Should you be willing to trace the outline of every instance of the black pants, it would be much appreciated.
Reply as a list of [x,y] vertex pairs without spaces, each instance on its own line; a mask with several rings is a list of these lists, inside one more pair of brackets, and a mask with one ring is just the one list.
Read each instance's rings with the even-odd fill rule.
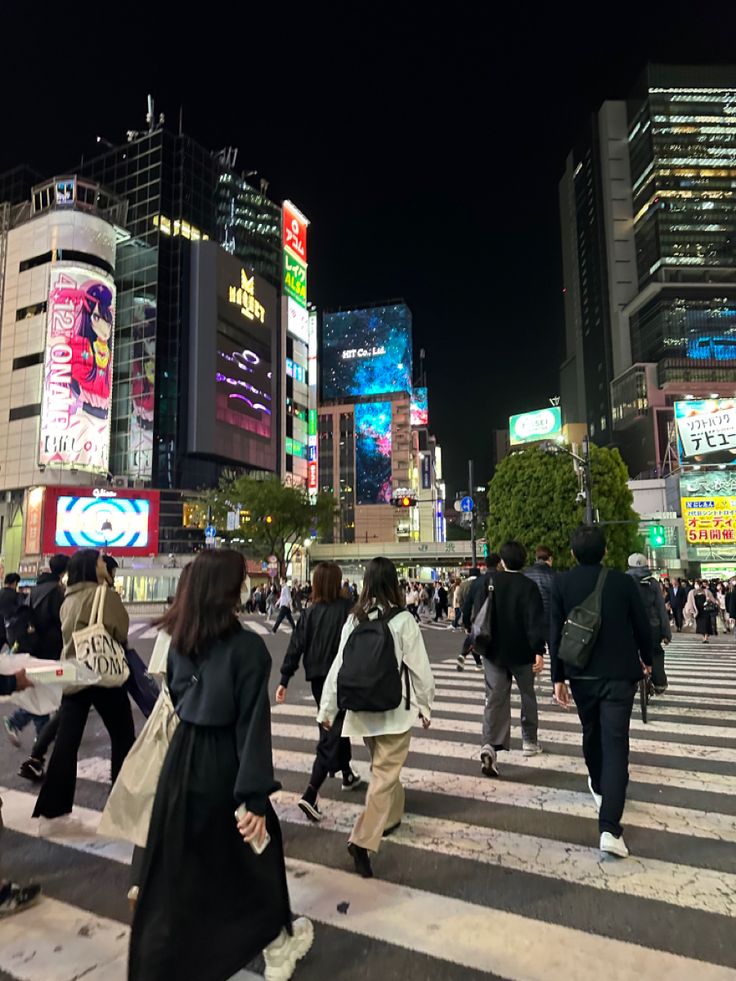
[[683,626],[683,607],[674,607],[673,610],[673,614],[676,626],[677,631],[681,633]]
[[667,686],[667,678],[665,670],[665,653],[660,644],[653,647],[652,668],[651,680],[655,688],[663,688]]
[[31,753],[32,758],[43,762],[51,744],[56,738],[59,726],[60,712],[58,711],[51,716],[49,720],[37,736],[32,748]]
[[603,800],[599,815],[599,829],[601,833],[607,831],[618,837],[622,834],[621,819],[624,808],[628,781],[629,743],[629,728],[637,682],[600,679],[572,679],[570,685],[583,729],[583,752],[594,792],[602,795]]
[[461,656],[466,656],[470,653],[474,658],[477,666],[481,664],[481,657],[472,647],[471,634],[466,634],[461,651]]
[[406,608],[414,617],[418,623],[420,619],[418,615],[417,608],[417,604],[407,604]]
[[59,726],[54,748],[34,811],[33,816],[52,818],[71,813],[74,801],[78,753],[91,706],[97,710],[110,736],[111,744],[111,778],[114,783],[125,758],[134,741],[134,726],[128,694],[124,688],[104,688],[92,686],[82,692],[63,696],[59,713]]
[[[350,739],[342,737],[342,731],[345,712],[339,712],[335,718],[329,731],[319,726],[319,740],[316,750],[316,755],[311,774],[309,783],[316,795],[329,774],[340,772],[346,775],[350,772],[351,754],[351,746]],[[325,678],[318,678],[311,681],[312,692],[319,709]]]
[[295,623],[290,608],[287,606],[280,606],[278,612],[273,629],[273,633],[276,633],[280,625],[284,619],[287,619],[294,630],[295,628]]

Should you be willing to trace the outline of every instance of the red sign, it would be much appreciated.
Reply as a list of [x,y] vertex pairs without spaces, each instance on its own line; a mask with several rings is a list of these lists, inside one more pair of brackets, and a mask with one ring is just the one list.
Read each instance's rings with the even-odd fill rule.
[[116,556],[150,556],[158,553],[160,493],[156,491],[81,487],[68,488],[47,487],[44,520],[43,550],[46,555],[57,553],[71,554],[81,548],[94,548]]
[[41,535],[44,499],[44,488],[39,486],[31,489],[27,492],[26,503],[26,515],[24,545],[24,555],[39,555],[41,551]]
[[286,201],[283,204],[283,245],[305,264],[307,260],[307,220],[290,202]]
[[311,490],[317,488],[317,462],[313,461],[308,464],[308,488]]

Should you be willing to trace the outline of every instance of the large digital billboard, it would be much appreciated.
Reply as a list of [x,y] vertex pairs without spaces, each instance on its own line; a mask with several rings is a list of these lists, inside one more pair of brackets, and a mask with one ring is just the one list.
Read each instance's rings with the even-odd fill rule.
[[271,363],[253,350],[236,343],[221,333],[217,334],[217,366],[215,391],[216,407],[216,419],[220,423],[253,433],[266,439],[270,439],[272,427]]
[[509,420],[510,444],[515,445],[548,439],[556,439],[562,432],[561,410],[558,406],[511,416]]
[[683,519],[687,541],[693,545],[709,545],[726,543],[732,547],[736,539],[736,497],[714,497],[709,498],[697,497],[683,497],[681,502]]
[[410,405],[410,422],[411,426],[424,427],[428,426],[428,389],[425,387],[415,387],[413,390]]
[[158,553],[159,494],[154,491],[115,491],[104,488],[47,488],[44,522],[44,553],[49,554],[56,552],[71,553],[80,548],[97,548],[121,556],[149,555]]
[[40,428],[39,465],[104,473],[109,469],[110,414],[112,379],[113,338],[115,323],[115,286],[112,277],[100,271],[58,263],[51,266],[49,296],[47,306],[47,331]]
[[736,463],[736,399],[709,399],[699,400],[693,399],[674,403],[674,415],[677,432],[678,452],[681,464],[703,464]]
[[323,316],[321,355],[322,399],[337,399],[353,396],[377,395],[411,391],[412,367],[412,317],[408,306],[400,304],[329,313]]
[[356,501],[357,504],[375,504],[390,503],[392,494],[391,474],[392,462],[392,409],[391,402],[356,403],[355,412]]

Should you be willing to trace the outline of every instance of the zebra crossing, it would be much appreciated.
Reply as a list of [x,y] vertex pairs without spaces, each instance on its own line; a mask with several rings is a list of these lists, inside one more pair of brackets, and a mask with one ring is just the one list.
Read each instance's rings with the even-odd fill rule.
[[[477,760],[484,693],[483,678],[472,663],[460,674],[452,657],[434,661],[437,696],[430,730],[416,730],[402,780],[406,789],[406,814],[399,830],[384,844],[374,862],[375,880],[361,880],[352,873],[344,842],[361,805],[361,793],[342,794],[339,779],[323,787],[321,824],[309,825],[296,805],[311,768],[317,735],[314,703],[305,696],[272,708],[274,768],[284,788],[273,797],[283,825],[293,908],[315,920],[317,935],[313,949],[298,970],[297,979],[350,978],[354,958],[372,966],[359,977],[462,979],[488,977],[538,981],[588,981],[592,977],[639,980],[643,976],[705,981],[736,980],[736,645],[729,636],[702,647],[693,636],[676,636],[666,655],[670,689],[652,702],[646,726],[635,709],[631,730],[631,780],[624,824],[632,858],[622,861],[599,855],[595,807],[587,789],[577,716],[552,704],[548,678],[538,680],[541,756],[524,759],[520,746],[518,694],[513,694],[514,727],[511,752],[499,755],[500,780],[482,778]],[[0,976],[27,981],[68,981],[80,977],[124,981],[127,932],[124,898],[131,847],[95,837],[110,762],[90,756],[79,761],[75,833],[39,842],[34,873],[54,896],[26,913],[0,922]],[[18,842],[36,833],[29,817],[35,796],[23,789],[1,789],[5,827]],[[116,897],[103,906],[85,898],[84,880],[104,879]],[[367,753],[356,745],[354,767],[368,778]],[[238,981],[257,977],[256,963],[238,975]],[[247,621],[258,634],[269,630],[262,622]],[[67,870],[62,886],[58,865]]]

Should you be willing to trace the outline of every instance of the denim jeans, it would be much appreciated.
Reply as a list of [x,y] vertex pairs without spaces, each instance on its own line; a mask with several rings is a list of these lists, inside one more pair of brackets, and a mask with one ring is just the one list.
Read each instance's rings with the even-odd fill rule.
[[9,718],[9,721],[13,727],[20,731],[26,728],[29,723],[33,721],[37,735],[39,734],[48,721],[50,717],[49,715],[34,715],[19,707]]

